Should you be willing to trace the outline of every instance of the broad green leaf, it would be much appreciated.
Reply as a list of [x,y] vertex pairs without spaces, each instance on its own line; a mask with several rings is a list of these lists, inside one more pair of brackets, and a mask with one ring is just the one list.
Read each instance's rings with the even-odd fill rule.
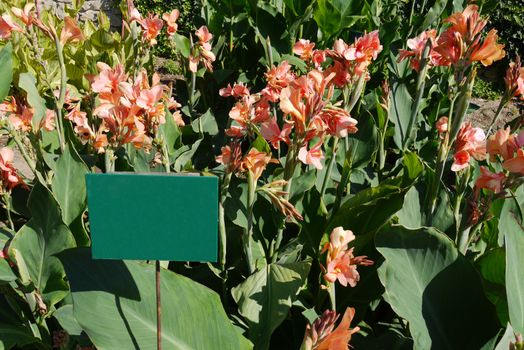
[[190,51],[191,47],[190,46],[190,42],[188,38],[177,33],[175,33],[173,37],[176,47],[181,53],[183,57],[188,58],[190,55]]
[[408,228],[418,228],[422,226],[421,210],[420,203],[419,194],[418,190],[413,186],[406,194],[402,208],[396,214],[399,220],[400,224]]
[[7,260],[3,258],[0,258],[0,285],[14,281],[18,278],[16,276],[13,272]]
[[336,34],[342,30],[350,27],[355,24],[359,20],[365,18],[359,11],[362,7],[360,1],[352,0],[318,0],[314,12],[314,18],[317,24],[324,34],[328,37]]
[[178,172],[184,169],[187,164],[188,164],[200,145],[203,139],[199,139],[192,144],[191,147],[187,146],[184,146],[176,151],[173,156],[175,159],[173,166],[176,172]]
[[218,134],[218,127],[214,115],[209,108],[203,115],[196,119],[192,121],[191,125],[194,132],[199,133],[202,128],[202,133],[206,133],[213,136]]
[[261,152],[264,152],[268,154],[271,154],[271,149],[267,141],[260,135],[259,134],[255,140],[254,140],[251,147]]
[[[351,158],[352,168],[363,167],[370,163],[373,158],[373,154],[377,151],[378,143],[378,131],[375,125],[375,123],[370,113],[365,113],[360,116],[358,124],[358,132],[348,136],[349,144],[349,149],[351,153]],[[339,152],[339,156],[344,156],[344,152]]]
[[13,348],[17,345],[16,349],[20,348],[29,349],[29,344],[31,349],[40,350],[40,349],[51,350],[51,346],[45,344],[39,339],[35,337],[31,333],[27,328],[21,325],[8,324],[4,324],[0,323],[0,349],[9,349]]
[[[64,278],[65,274],[62,265],[55,255],[65,249],[74,247],[75,243],[74,237],[62,220],[59,207],[51,192],[38,182],[33,188],[29,198],[29,207],[32,217],[16,234],[9,249],[17,259],[17,264],[22,265],[27,272],[37,291],[41,294],[48,305],[52,305],[60,300],[66,295],[68,288]],[[20,257],[24,261],[18,261]]]
[[67,145],[63,153],[58,159],[56,163],[56,171],[52,181],[52,189],[60,206],[63,220],[66,225],[70,225],[78,216],[82,214],[86,207],[86,195],[85,176],[89,171],[85,164],[71,145]]
[[[71,287],[74,315],[79,324],[98,349],[134,349],[151,350],[156,349],[156,325],[155,270],[153,265],[131,261],[105,260],[91,260],[89,248],[79,248],[63,252],[60,257],[65,267]],[[205,287],[187,278],[167,270],[161,269],[162,342],[165,349],[250,349],[251,345],[230,322],[216,293]]]
[[10,89],[13,76],[12,64],[12,46],[10,42],[4,46],[0,52],[0,78],[1,76],[0,85],[0,102],[4,100],[8,96]]
[[513,328],[517,333],[524,334],[524,242],[524,228],[517,218],[515,212],[511,211],[505,211],[506,215],[502,216],[500,221],[499,228],[504,234],[505,238],[506,260],[506,290],[508,302],[510,322]]
[[394,82],[392,86],[390,101],[390,120],[394,123],[395,127],[394,141],[398,148],[401,148],[405,141],[408,137],[407,133],[407,129],[411,112],[412,102],[412,98],[408,90],[406,85],[402,83]]
[[404,157],[404,174],[396,178],[383,181],[382,183],[375,187],[365,189],[361,191],[354,196],[345,201],[339,210],[329,222],[326,232],[330,232],[335,227],[340,226],[352,230],[357,234],[364,234],[374,232],[387,222],[396,213],[402,208],[405,195],[411,187],[417,180],[423,169],[421,162],[415,154],[411,153],[407,153]]
[[177,141],[181,138],[181,133],[179,128],[174,119],[172,114],[168,111],[166,114],[166,123],[160,125],[159,130],[163,138],[163,142],[164,142],[167,148],[171,160],[173,156],[177,147]]
[[423,23],[420,29],[421,32],[427,29],[438,21],[441,15],[445,9],[448,2],[448,0],[436,0],[434,4],[427,13]]
[[73,305],[67,304],[59,308],[53,313],[53,317],[57,319],[61,327],[67,331],[69,335],[80,336],[83,330],[78,323],[74,316]]
[[505,331],[502,337],[499,341],[497,345],[494,350],[506,350],[511,349],[510,344],[515,342],[515,333],[511,325],[511,324],[508,323]]
[[397,314],[408,321],[416,349],[478,349],[496,335],[499,329],[498,321],[493,308],[483,293],[483,288],[477,272],[471,264],[459,253],[454,244],[446,235],[433,228],[423,228],[411,230],[399,225],[393,225],[378,232],[375,239],[377,250],[384,256],[385,261],[379,269],[379,277],[386,290],[384,297]]
[[32,125],[35,130],[39,128],[40,123],[45,114],[46,108],[44,99],[40,95],[37,88],[36,83],[36,79],[32,74],[28,73],[21,73],[19,77],[19,87],[24,90],[27,94],[27,99],[29,104],[34,110],[34,115],[32,121]]
[[285,264],[271,264],[267,265],[261,270],[252,275],[246,280],[232,290],[233,297],[239,306],[239,312],[248,321],[249,327],[249,337],[252,341],[257,349],[268,349],[272,333],[280,324],[286,316],[301,287],[305,282],[311,265],[310,261]]

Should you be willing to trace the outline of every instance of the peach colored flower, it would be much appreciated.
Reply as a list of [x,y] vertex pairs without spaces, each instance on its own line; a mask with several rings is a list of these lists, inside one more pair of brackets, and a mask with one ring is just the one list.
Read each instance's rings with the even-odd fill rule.
[[23,29],[17,24],[13,22],[11,18],[8,14],[5,14],[0,17],[0,40],[8,40],[10,37],[12,32],[14,31],[23,32]]
[[144,18],[139,22],[143,29],[143,39],[147,42],[152,46],[156,45],[157,41],[156,39],[160,32],[163,26],[163,22],[157,15],[153,16],[151,13],[148,17]]
[[265,77],[267,82],[266,88],[263,90],[263,94],[267,95],[272,102],[277,102],[279,98],[279,95],[284,88],[288,87],[291,82],[295,80],[295,76],[291,70],[291,66],[288,62],[284,60],[276,67],[272,67],[265,73]]
[[239,98],[246,97],[250,95],[250,91],[249,90],[244,84],[245,83],[239,82],[241,83],[236,83],[231,87],[230,83],[226,88],[219,89],[219,95],[223,97],[227,97],[232,96],[238,99]]
[[168,13],[163,14],[163,19],[166,23],[167,27],[167,32],[169,36],[173,35],[177,32],[178,26],[179,25],[175,22],[179,19],[180,13],[178,9],[175,9]]
[[298,55],[303,60],[307,62],[311,60],[313,56],[313,50],[315,46],[315,43],[312,43],[308,40],[303,39],[299,39],[294,45],[292,50],[294,54]]
[[84,40],[84,36],[76,21],[69,16],[65,16],[63,20],[64,20],[64,26],[61,32],[60,37],[60,43],[63,45],[69,42],[76,42]]
[[[420,62],[422,58],[423,53],[428,40],[430,40],[433,48],[436,44],[436,30],[432,29],[421,33],[420,35],[414,38],[407,40],[407,45],[410,50],[399,50],[399,61],[402,61],[407,58],[410,58],[410,64],[413,69],[418,72],[420,68]],[[438,54],[431,48],[429,55],[429,62],[426,64],[434,64]]]
[[506,178],[503,172],[496,173],[492,173],[487,167],[481,165],[480,170],[480,174],[476,181],[475,186],[477,188],[483,188],[488,189],[496,193],[498,193],[502,191],[504,184]]
[[481,129],[472,127],[471,123],[467,122],[462,124],[461,128],[458,133],[455,142],[455,150],[454,162],[451,168],[452,171],[459,171],[469,166],[470,156],[477,160],[481,160],[485,159],[486,153],[485,132]]
[[30,26],[32,24],[33,18],[31,11],[34,8],[35,4],[29,2],[24,6],[23,10],[19,8],[15,7],[12,7],[11,10],[15,16],[21,20],[26,26]]
[[518,149],[517,151],[517,155],[513,158],[507,160],[503,162],[502,167],[503,165],[503,168],[513,173],[517,173],[523,175],[524,175],[524,150],[522,149]]
[[56,115],[55,111],[47,109],[45,115],[46,116],[42,119],[40,127],[47,131],[52,131],[55,129],[56,125]]
[[250,171],[251,175],[255,181],[259,179],[268,164],[272,161],[271,156],[264,152],[260,152],[254,148],[251,148],[247,155],[242,159],[241,167],[243,171]]
[[232,143],[231,145],[228,145],[221,148],[221,154],[218,156],[216,158],[217,163],[223,164],[227,172],[230,173],[236,172],[241,167],[242,159],[242,154],[240,144],[236,143]]
[[[91,87],[93,91],[102,95],[101,98],[110,101],[114,101],[114,99],[110,97],[113,93],[117,91],[120,83],[126,81],[128,76],[125,72],[125,68],[122,64],[118,64],[113,68],[102,62],[97,62],[97,69],[100,71],[99,75],[95,76],[91,84]],[[106,92],[109,95],[105,95]]]
[[509,127],[507,128],[498,130],[495,134],[490,136],[487,141],[487,151],[490,156],[490,161],[496,161],[497,156],[501,156],[503,160],[507,160],[513,158],[516,151],[524,145],[524,131],[522,131],[517,135],[512,135]]
[[487,22],[486,20],[480,18],[477,5],[469,5],[461,12],[455,13],[443,21],[446,23],[451,23],[450,29],[459,33],[467,40],[473,40],[482,30],[486,26]]
[[19,185],[25,185],[25,184],[19,175],[14,167],[13,162],[14,158],[14,154],[11,148],[5,147],[0,149],[0,169],[2,180],[2,185],[4,189],[10,190],[15,187]]
[[205,44],[203,43],[207,43],[212,40],[213,36],[209,31],[207,27],[208,26],[201,26],[195,33],[195,34],[198,38],[200,43]]
[[305,164],[312,165],[316,168],[320,170],[323,168],[322,161],[325,158],[321,149],[322,141],[320,141],[309,150],[308,151],[307,146],[303,146],[299,151],[298,158],[301,162]]
[[444,116],[438,119],[436,123],[436,128],[439,134],[441,135],[447,132],[448,130],[448,118]]
[[193,48],[193,52],[189,58],[189,71],[196,73],[198,69],[198,63],[201,62],[208,71],[212,72],[213,70],[212,63],[216,60],[215,54],[211,51],[212,49],[210,42],[214,36],[208,30],[207,26],[201,26],[195,33],[199,40],[197,44]]
[[349,134],[355,134],[358,130],[356,126],[358,122],[354,119],[350,117],[349,113],[345,110],[340,108],[330,107],[324,109],[319,115],[324,122],[327,126],[327,130],[330,135],[340,137],[342,138],[347,136]]
[[8,118],[12,125],[15,130],[20,130],[24,132],[29,132],[32,128],[32,121],[34,114],[33,108],[27,107],[21,107],[21,113],[14,113],[10,114]]
[[269,120],[261,124],[260,131],[261,135],[276,149],[278,149],[281,141],[289,144],[290,142],[289,136],[292,130],[292,125],[286,122],[281,130],[275,118],[270,118]]
[[345,312],[341,321],[337,328],[335,330],[335,323],[339,317],[335,311],[327,310],[316,320],[311,324],[307,324],[302,346],[301,349],[308,350],[348,350],[352,334],[356,333],[361,329],[358,327],[351,329],[350,325],[355,313],[354,309],[348,307]]

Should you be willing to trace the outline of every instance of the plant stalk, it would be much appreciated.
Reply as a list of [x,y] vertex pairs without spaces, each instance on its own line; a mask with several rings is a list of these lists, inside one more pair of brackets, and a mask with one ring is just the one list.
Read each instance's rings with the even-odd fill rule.
[[493,128],[501,114],[502,111],[505,106],[509,101],[509,99],[505,96],[503,96],[496,111],[495,115],[487,131],[486,136],[489,136]]
[[222,272],[225,272],[227,247],[227,234],[225,220],[225,202],[232,174],[229,171],[224,174],[223,180],[221,186],[221,196],[219,206],[219,231],[220,235],[219,246],[219,262]]
[[251,172],[248,172],[248,187],[247,210],[247,226],[244,232],[243,242],[244,250],[247,262],[250,275],[254,273],[255,269],[255,265],[253,259],[251,242],[253,234],[253,207],[255,202],[256,192],[256,180]]
[[336,157],[337,147],[338,149],[339,138],[336,136],[333,137],[332,146],[332,152],[331,157],[330,157],[326,166],[326,170],[325,177],[324,177],[321,189],[320,195],[321,199],[324,196],[327,185],[331,177],[331,173],[333,168],[333,164]]
[[54,35],[55,44],[59,63],[60,69],[60,73],[61,77],[60,84],[59,96],[57,102],[57,125],[60,147],[63,154],[65,147],[65,136],[62,111],[65,99],[67,84],[67,73],[64,61],[63,48],[57,35]]

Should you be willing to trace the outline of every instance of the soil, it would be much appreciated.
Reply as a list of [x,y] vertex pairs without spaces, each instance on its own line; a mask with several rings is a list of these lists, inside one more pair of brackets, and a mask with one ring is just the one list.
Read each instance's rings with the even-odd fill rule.
[[[489,127],[496,113],[500,100],[486,100],[478,98],[473,98],[471,102],[471,106],[477,109],[466,117],[475,127],[480,127],[486,131]],[[503,128],[506,123],[510,122],[516,118],[524,115],[524,103],[515,100],[510,102],[503,110],[492,130]]]

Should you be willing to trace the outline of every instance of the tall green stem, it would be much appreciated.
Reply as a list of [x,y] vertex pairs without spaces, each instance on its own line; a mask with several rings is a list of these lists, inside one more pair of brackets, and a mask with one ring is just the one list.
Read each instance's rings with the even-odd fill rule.
[[226,263],[227,243],[227,234],[225,220],[225,203],[232,174],[228,172],[224,174],[223,180],[221,186],[221,194],[219,206],[219,234],[220,238],[219,243],[219,261],[222,272],[226,271],[225,270]]
[[6,192],[4,194],[4,200],[7,216],[8,220],[11,230],[15,231],[15,227],[12,219],[11,212],[11,208],[10,193]]
[[331,157],[330,157],[326,166],[326,170],[325,177],[324,177],[321,189],[320,197],[324,196],[327,185],[330,179],[334,161],[336,157],[337,147],[338,149],[339,138],[336,136],[333,137],[332,146],[332,152]]
[[246,258],[249,271],[250,274],[253,274],[255,270],[255,265],[253,260],[251,243],[253,234],[253,209],[255,201],[256,193],[256,184],[257,180],[253,176],[252,172],[248,172],[248,186],[247,209],[247,226],[244,231],[243,242],[244,251]]
[[54,35],[55,43],[59,64],[61,77],[60,84],[59,96],[57,102],[57,124],[59,140],[61,151],[64,152],[65,146],[65,137],[63,121],[63,107],[65,99],[67,84],[67,73],[64,61],[63,48],[57,35]]
[[427,40],[421,59],[420,64],[420,69],[417,80],[416,91],[416,95],[414,103],[412,106],[410,117],[406,132],[406,137],[404,141],[403,149],[406,150],[409,146],[416,136],[413,129],[416,123],[419,110],[425,88],[425,84],[428,67],[427,60],[429,53],[431,49],[431,40]]
[[335,283],[329,283],[328,288],[328,292],[331,304],[332,310],[335,311],[336,311],[336,298]]
[[490,125],[486,134],[488,137],[497,121],[500,116],[503,109],[509,100],[506,96],[503,96],[498,106],[497,110],[493,119]]

